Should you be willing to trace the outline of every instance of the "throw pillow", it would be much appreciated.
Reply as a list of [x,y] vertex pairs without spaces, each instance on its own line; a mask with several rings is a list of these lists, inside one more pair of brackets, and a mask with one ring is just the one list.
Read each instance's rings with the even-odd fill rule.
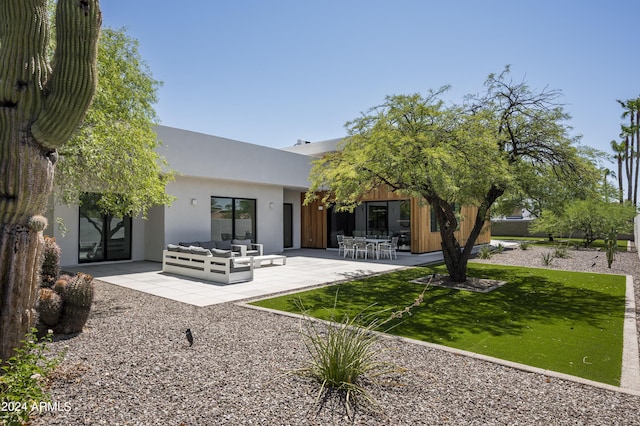
[[212,254],[210,250],[200,247],[192,246],[190,248],[192,254],[194,254],[206,256],[211,256]]
[[224,250],[220,249],[211,249],[211,252],[214,257],[228,258],[232,257],[232,255],[231,251]]

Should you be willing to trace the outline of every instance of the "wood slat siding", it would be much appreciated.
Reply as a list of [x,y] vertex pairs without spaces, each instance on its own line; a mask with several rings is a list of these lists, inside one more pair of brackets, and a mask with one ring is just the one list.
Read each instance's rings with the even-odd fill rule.
[[[319,199],[308,205],[302,205],[301,212],[301,248],[327,248],[327,213],[326,209],[322,203],[319,196]],[[304,203],[305,193],[301,193],[301,203]]]
[[[428,204],[417,198],[411,198],[411,241],[412,253],[423,253],[441,250],[441,240],[439,232],[431,232],[430,225],[430,208]],[[327,211],[319,199],[308,205],[301,208],[301,248],[327,248]],[[462,206],[460,228],[456,235],[461,245],[465,244],[473,226],[477,206]],[[361,201],[382,201],[407,199],[407,197],[390,191],[384,187],[371,192]],[[483,231],[477,239],[476,244],[488,244],[491,238],[490,227],[490,222],[486,221]],[[301,193],[301,200],[304,201],[305,194]]]
[[[441,239],[439,231],[431,232],[430,211],[430,206],[421,203],[420,200],[412,199],[412,216],[411,220],[412,250],[413,253],[423,253],[441,250]],[[462,247],[466,243],[468,234],[470,234],[474,224],[475,215],[477,211],[477,207],[468,205],[462,207],[459,228],[455,235]],[[488,244],[491,238],[490,227],[490,222],[485,220],[485,226],[474,244]]]

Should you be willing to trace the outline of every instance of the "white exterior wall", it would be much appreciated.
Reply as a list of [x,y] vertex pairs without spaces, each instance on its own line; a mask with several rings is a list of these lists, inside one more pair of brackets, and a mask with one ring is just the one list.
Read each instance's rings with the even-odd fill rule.
[[[150,209],[147,220],[134,219],[132,225],[132,260],[161,261],[162,251],[166,244],[184,241],[205,241],[211,239],[211,225],[210,200],[212,196],[256,199],[256,216],[257,242],[264,244],[264,253],[281,253],[283,249],[283,203],[293,203],[293,238],[294,248],[300,248],[300,193],[306,191],[309,185],[308,178],[311,167],[311,159],[306,155],[158,125],[155,130],[162,144],[158,149],[159,154],[166,158],[172,170],[176,172],[176,179],[168,184],[166,191],[177,198],[170,207],[161,206]],[[78,264],[79,217],[77,207],[56,206],[50,214],[50,224],[46,235],[54,235],[62,250],[61,266],[74,266]],[[61,218],[66,228],[63,232],[56,224],[55,218]]]
[[[171,243],[175,244],[182,241],[207,241],[211,239],[211,196],[256,199],[256,216],[257,242],[264,244],[264,254],[279,253],[283,252],[283,211],[284,193],[283,188],[271,185],[249,184],[240,182],[222,181],[188,177],[178,177],[176,181],[169,183],[166,192],[177,197],[173,204],[165,209],[164,222],[164,241],[154,249],[155,255],[149,254],[149,260],[161,259],[161,254],[165,245]],[[196,200],[196,204],[192,205],[192,200]],[[299,216],[297,220],[299,228]]]

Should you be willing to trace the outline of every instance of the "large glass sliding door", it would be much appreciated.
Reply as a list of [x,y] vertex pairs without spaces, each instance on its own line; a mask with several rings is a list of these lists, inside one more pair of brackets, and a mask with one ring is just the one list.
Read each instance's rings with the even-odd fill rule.
[[131,260],[131,217],[119,217],[102,213],[97,204],[100,194],[86,194],[82,197],[79,209],[79,263],[104,261]]
[[214,197],[211,197],[211,236],[212,240],[250,239],[253,243],[257,242],[256,231],[256,199],[248,199],[224,197]]
[[327,215],[328,247],[337,247],[337,240],[336,235],[371,236],[386,236],[399,238],[398,246],[400,250],[410,251],[411,200],[393,200],[391,201],[377,201],[365,202],[357,206],[353,213],[345,212],[336,212],[334,208],[330,208]]

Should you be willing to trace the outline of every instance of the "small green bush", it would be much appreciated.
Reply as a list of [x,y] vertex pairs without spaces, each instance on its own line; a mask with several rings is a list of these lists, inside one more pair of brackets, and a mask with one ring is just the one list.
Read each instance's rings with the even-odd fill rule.
[[64,353],[50,359],[45,355],[49,350],[46,344],[52,340],[50,334],[38,344],[36,337],[36,330],[32,329],[23,341],[21,347],[15,350],[16,354],[7,360],[1,368],[2,372],[0,376],[0,404],[11,409],[0,410],[0,423],[7,425],[22,425],[28,421],[32,408],[42,402],[50,402],[50,398],[45,389],[45,381],[61,361]]
[[531,243],[528,241],[520,241],[519,244],[519,248],[522,250],[527,250],[529,247]]
[[545,266],[549,266],[551,265],[554,258],[554,256],[552,252],[547,251],[547,252],[542,253],[542,259],[543,263]]
[[479,251],[478,254],[479,258],[482,259],[489,259],[492,257],[493,253],[491,247],[487,246],[482,246]]
[[565,258],[569,257],[568,255],[568,251],[567,246],[556,246],[553,253],[553,257],[556,258]]

